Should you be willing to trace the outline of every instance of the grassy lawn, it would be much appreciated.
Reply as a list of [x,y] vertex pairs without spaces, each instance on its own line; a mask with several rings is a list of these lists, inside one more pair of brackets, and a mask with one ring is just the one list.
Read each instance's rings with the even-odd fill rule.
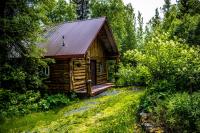
[[46,132],[70,132],[74,133],[97,132],[133,132],[134,124],[134,113],[139,101],[140,96],[143,94],[143,91],[134,91],[130,89],[124,88],[119,88],[117,89],[113,88],[95,97],[90,98],[82,100],[72,105],[64,107],[58,110],[53,110],[46,112],[33,113],[20,118],[11,119],[6,121],[3,125],[0,125],[0,131],[3,132]]

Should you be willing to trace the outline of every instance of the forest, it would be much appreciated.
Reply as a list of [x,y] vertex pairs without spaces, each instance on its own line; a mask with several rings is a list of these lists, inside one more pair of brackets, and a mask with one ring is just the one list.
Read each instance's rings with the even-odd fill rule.
[[[79,0],[13,0],[1,1],[0,16],[0,123],[0,132],[89,132],[139,132],[196,133],[200,132],[200,0],[177,0],[176,4],[172,4],[170,0],[164,0],[164,5],[160,8],[155,9],[155,14],[146,25],[144,22],[142,14],[139,10],[136,16],[135,10],[131,4],[124,4],[123,0],[81,0],[89,3],[80,13],[77,9],[84,6],[79,4]],[[116,67],[118,72],[115,72],[113,68],[109,73],[109,82],[113,82],[114,87],[99,95],[91,98],[80,98],[73,92],[68,94],[62,93],[52,94],[48,92],[48,88],[43,81],[47,78],[40,70],[55,62],[52,58],[44,58],[45,50],[37,46],[38,44],[45,41],[44,34],[49,28],[61,23],[75,21],[81,19],[88,19],[97,18],[105,15],[111,28],[120,54],[119,64],[115,66],[111,63],[112,68]]]

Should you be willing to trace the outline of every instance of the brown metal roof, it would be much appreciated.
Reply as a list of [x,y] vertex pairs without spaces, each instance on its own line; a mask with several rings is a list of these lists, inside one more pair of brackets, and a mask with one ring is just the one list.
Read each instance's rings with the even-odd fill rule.
[[[45,56],[50,57],[56,57],[54,56],[61,57],[83,57],[91,44],[96,37],[98,33],[106,22],[106,18],[105,17],[101,17],[101,18],[87,20],[71,22],[58,25],[50,30],[45,37],[47,38],[47,42],[41,45],[44,49],[45,48],[47,52],[46,52]],[[118,53],[118,51],[115,43],[113,38],[113,40],[110,45],[115,46],[114,49],[115,53]],[[65,45],[63,47],[63,41]],[[64,35],[64,40],[63,38]]]

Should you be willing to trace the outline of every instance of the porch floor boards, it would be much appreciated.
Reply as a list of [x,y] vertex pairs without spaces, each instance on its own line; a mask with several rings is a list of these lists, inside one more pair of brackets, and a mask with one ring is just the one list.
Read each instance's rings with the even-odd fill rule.
[[[109,88],[113,87],[114,85],[111,83],[106,83],[104,84],[92,86],[91,90],[92,88],[92,92],[91,96],[95,96],[105,91]],[[87,91],[85,90],[77,90],[79,91],[74,91],[78,94],[82,94],[82,95],[86,94],[87,96]]]

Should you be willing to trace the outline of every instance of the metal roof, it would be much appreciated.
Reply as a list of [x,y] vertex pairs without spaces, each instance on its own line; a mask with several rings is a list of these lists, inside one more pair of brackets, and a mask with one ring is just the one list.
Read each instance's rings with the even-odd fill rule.
[[[47,51],[45,55],[47,57],[53,57],[57,56],[64,57],[83,57],[95,38],[96,38],[103,25],[106,24],[106,20],[105,16],[100,18],[79,21],[78,21],[61,24],[51,29],[46,35],[47,41],[41,45]],[[111,37],[113,40],[110,45],[115,46],[114,48],[115,53],[118,53],[118,51],[112,35],[112,37]],[[111,31],[109,32],[112,34]]]

